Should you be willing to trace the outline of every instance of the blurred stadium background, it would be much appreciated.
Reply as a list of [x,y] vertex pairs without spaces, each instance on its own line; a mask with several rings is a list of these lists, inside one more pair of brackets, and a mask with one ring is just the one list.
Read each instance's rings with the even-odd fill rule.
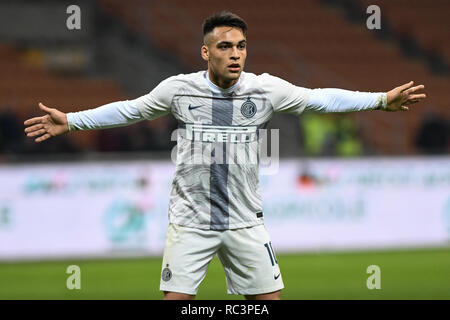
[[[182,0],[146,1],[142,0],[50,1],[3,0],[0,4],[0,299],[158,299],[162,249],[166,230],[169,189],[174,167],[169,158],[174,144],[170,137],[177,124],[172,116],[115,129],[72,133],[37,145],[23,133],[25,119],[39,115],[38,102],[69,112],[91,108],[114,101],[134,98],[148,92],[162,80],[174,74],[197,71],[206,67],[200,57],[201,27],[204,18],[216,11],[227,9],[243,17],[248,23],[249,54],[246,71],[257,73],[268,72],[305,88],[332,87],[363,91],[385,91],[411,80],[426,86],[427,99],[406,113],[387,113],[375,111],[343,114],[305,114],[299,118],[287,115],[276,115],[268,127],[280,129],[280,166],[278,174],[260,176],[266,221],[283,275],[286,288],[282,297],[289,299],[450,299],[450,145],[449,141],[450,61],[450,0],[392,0],[219,1],[213,0],[186,1]],[[215,258],[197,297],[205,299],[241,298],[226,295],[224,272]],[[70,264],[80,265],[82,273],[82,290],[68,290],[66,269]],[[70,30],[66,27],[67,7],[75,3],[81,8],[81,30]],[[381,269],[381,290],[369,290],[366,286],[368,265],[378,265]],[[381,30],[368,30],[366,7],[374,4],[381,8]]]

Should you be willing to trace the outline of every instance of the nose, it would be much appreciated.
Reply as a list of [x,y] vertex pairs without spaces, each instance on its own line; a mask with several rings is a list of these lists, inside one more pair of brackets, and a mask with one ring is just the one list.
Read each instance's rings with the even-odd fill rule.
[[233,47],[232,53],[230,58],[233,60],[238,60],[240,59],[239,50],[238,51],[237,47]]

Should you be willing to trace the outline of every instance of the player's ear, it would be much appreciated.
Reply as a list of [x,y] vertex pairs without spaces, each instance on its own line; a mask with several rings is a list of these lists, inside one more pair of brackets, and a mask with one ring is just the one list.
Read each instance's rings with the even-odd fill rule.
[[207,46],[205,45],[204,44],[201,48],[201,55],[203,59],[203,60],[208,61],[209,61],[209,50]]

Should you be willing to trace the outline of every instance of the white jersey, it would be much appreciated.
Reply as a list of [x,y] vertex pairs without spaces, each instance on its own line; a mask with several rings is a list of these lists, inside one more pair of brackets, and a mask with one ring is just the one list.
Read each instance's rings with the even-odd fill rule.
[[[98,108],[103,108],[103,115],[100,120],[100,113],[95,113],[96,109],[68,114],[69,127],[73,130],[103,128],[132,123],[144,119],[151,120],[170,113],[179,121],[177,141],[177,159],[176,170],[172,185],[169,208],[169,219],[172,224],[203,229],[218,230],[236,229],[263,224],[263,211],[258,178],[258,162],[259,130],[264,128],[275,112],[287,112],[299,115],[306,109],[327,112],[356,111],[378,109],[386,104],[386,95],[382,93],[360,93],[337,89],[309,89],[296,86],[279,78],[266,74],[259,75],[243,72],[235,85],[227,89],[222,89],[216,86],[210,81],[206,71],[174,76],[163,81],[149,93],[137,99],[125,102],[114,107],[115,113],[108,114],[108,105]],[[113,120],[122,117],[126,120]]]
[[[252,160],[257,159],[258,145],[258,129],[264,128],[273,115],[275,111],[288,111],[299,114],[304,110],[308,101],[308,89],[293,86],[280,79],[266,74],[259,76],[249,73],[242,73],[237,83],[233,87],[223,90],[209,82],[205,71],[191,74],[174,76],[164,81],[148,95],[142,98],[141,111],[144,117],[150,119],[155,116],[155,106],[159,107],[157,112],[171,112],[179,122],[180,128],[177,141],[177,165],[172,187],[169,209],[169,219],[171,223],[191,227],[215,230],[235,229],[263,224],[263,212],[258,179],[258,162]],[[238,159],[228,153],[233,152]],[[199,155],[206,158],[198,159]]]

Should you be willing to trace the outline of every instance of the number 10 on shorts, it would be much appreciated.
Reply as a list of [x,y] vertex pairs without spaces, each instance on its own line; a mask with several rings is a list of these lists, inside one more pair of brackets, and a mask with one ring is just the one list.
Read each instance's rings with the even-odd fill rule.
[[266,248],[268,252],[272,265],[273,266],[275,266],[275,264],[278,264],[274,251],[272,247],[271,242],[267,242],[269,243],[265,243],[264,245]]

